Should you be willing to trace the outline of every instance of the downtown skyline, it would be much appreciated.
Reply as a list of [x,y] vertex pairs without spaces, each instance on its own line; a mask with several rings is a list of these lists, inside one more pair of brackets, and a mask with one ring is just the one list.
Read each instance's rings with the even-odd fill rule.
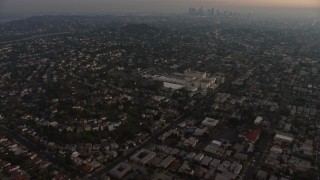
[[110,13],[118,12],[122,13],[139,12],[173,13],[180,12],[184,12],[188,7],[199,6],[211,7],[226,8],[239,10],[256,9],[258,12],[262,9],[292,9],[290,10],[312,9],[315,13],[320,7],[320,0],[306,0],[302,1],[298,0],[283,0],[279,1],[275,0],[202,0],[145,0],[89,0],[57,0],[53,1],[49,0],[0,0],[0,11],[3,13],[63,13],[67,12],[72,13],[105,13],[112,12]]

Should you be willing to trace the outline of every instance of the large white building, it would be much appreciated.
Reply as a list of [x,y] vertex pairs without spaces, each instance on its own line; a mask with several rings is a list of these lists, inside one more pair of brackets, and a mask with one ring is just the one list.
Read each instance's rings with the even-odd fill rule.
[[164,82],[164,87],[173,89],[175,90],[183,88],[187,89],[189,91],[195,91],[199,89],[205,89],[210,87],[213,88],[217,87],[222,81],[221,82],[221,77],[219,76],[208,77],[208,74],[205,72],[200,72],[196,71],[186,70],[183,74],[179,73],[175,73],[171,75],[166,75],[164,76],[160,75],[156,75],[150,76],[155,80]]
[[187,77],[191,78],[200,79],[206,78],[207,74],[206,72],[201,72],[195,71],[187,70],[184,72],[184,76]]
[[209,87],[215,83],[216,79],[214,78],[203,78],[205,79],[201,79],[195,83],[198,88],[205,89]]
[[170,88],[174,90],[180,89],[184,87],[184,86],[177,84],[165,82],[163,84],[165,88]]

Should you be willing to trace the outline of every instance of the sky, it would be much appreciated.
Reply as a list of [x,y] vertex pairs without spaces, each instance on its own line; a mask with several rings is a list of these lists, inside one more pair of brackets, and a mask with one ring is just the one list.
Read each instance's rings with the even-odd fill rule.
[[213,7],[244,8],[296,8],[315,8],[320,9],[320,0],[0,0],[0,12],[5,13],[21,13],[25,12],[32,13],[57,13],[61,12],[78,13],[97,13],[120,12],[185,12],[190,7],[196,6]]

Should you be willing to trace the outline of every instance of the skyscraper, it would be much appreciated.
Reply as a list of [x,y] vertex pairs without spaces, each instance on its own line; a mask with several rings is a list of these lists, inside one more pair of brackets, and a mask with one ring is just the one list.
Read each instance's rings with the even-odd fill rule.
[[189,10],[188,14],[191,16],[195,16],[197,14],[197,10],[194,8],[189,8]]
[[204,14],[204,11],[203,6],[201,6],[198,11],[198,15],[201,16],[205,15]]
[[209,16],[214,16],[215,12],[215,10],[216,9],[212,8],[210,10]]

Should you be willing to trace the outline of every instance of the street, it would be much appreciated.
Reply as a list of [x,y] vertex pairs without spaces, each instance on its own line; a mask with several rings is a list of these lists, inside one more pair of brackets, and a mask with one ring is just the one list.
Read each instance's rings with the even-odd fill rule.
[[81,176],[80,170],[72,166],[67,166],[63,164],[55,157],[51,154],[47,152],[41,151],[41,148],[28,140],[24,137],[11,130],[5,126],[4,125],[0,125],[0,127],[1,131],[5,133],[9,138],[14,139],[20,143],[25,146],[29,149],[37,154],[41,157],[44,158],[49,161],[53,164],[60,166],[66,169],[67,171],[72,172],[72,173],[78,175],[76,176]]

